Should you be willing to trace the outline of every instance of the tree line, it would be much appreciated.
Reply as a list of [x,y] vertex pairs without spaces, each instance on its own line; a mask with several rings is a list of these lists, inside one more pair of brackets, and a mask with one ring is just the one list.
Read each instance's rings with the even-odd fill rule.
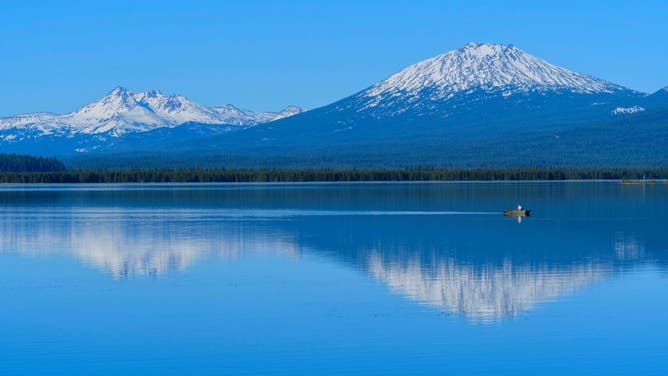
[[507,181],[530,180],[579,180],[664,179],[668,178],[668,167],[654,168],[593,168],[435,168],[421,167],[390,169],[376,168],[354,169],[254,169],[200,168],[158,169],[130,169],[110,170],[98,169],[76,170],[65,170],[55,163],[52,168],[61,168],[61,170],[16,172],[4,170],[0,171],[0,183],[202,183],[225,182],[236,183],[291,182],[345,182],[368,181]]
[[54,158],[39,157],[26,155],[8,154],[0,154],[0,172],[45,172],[64,171],[65,167],[62,162]]

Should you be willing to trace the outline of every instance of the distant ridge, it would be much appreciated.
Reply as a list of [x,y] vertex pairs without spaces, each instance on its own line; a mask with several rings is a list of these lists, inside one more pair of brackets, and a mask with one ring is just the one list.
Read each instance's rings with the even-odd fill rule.
[[144,92],[134,92],[122,87],[116,87],[103,97],[72,112],[61,115],[50,113],[39,113],[19,115],[0,119],[0,131],[17,131],[4,135],[5,141],[18,141],[28,133],[32,138],[44,135],[56,135],[71,136],[77,134],[104,135],[116,137],[129,133],[144,132],[165,127],[174,127],[190,122],[246,126],[250,126],[272,121],[294,115],[304,110],[296,106],[290,106],[279,112],[257,112],[239,109],[231,105],[213,108],[198,104],[180,95],[165,95],[155,89]]
[[427,166],[449,167],[664,166],[668,163],[668,91],[664,88],[652,94],[641,93],[590,75],[559,67],[511,45],[482,43],[470,43],[459,48],[416,63],[352,95],[325,106],[307,111],[291,106],[280,112],[261,113],[240,109],[231,105],[216,107],[201,106],[178,95],[168,96],[156,91],[136,93],[118,87],[103,98],[69,114],[59,115],[40,113],[0,119],[0,150],[67,157],[71,160],[91,160],[107,166],[123,166],[136,161],[153,165],[212,165],[242,167],[386,167]]

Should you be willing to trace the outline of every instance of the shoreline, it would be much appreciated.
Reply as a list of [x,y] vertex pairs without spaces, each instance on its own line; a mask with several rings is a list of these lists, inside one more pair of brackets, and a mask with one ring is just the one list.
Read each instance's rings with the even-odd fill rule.
[[213,168],[145,169],[104,170],[98,169],[37,172],[0,172],[0,184],[173,184],[195,184],[240,183],[252,184],[269,183],[390,183],[413,182],[419,183],[438,182],[544,182],[618,182],[625,185],[657,185],[668,184],[668,167],[650,168],[636,168],[614,167],[590,168],[581,167],[573,168],[461,168],[452,169],[415,167],[417,168],[385,169],[237,169]]

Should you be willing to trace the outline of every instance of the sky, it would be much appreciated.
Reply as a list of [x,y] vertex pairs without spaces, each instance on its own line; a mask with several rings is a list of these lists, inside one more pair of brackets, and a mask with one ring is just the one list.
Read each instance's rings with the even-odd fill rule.
[[327,104],[361,90],[409,65],[473,41],[512,44],[551,63],[608,80],[639,91],[652,92],[668,85],[668,1],[421,1],[348,1],[253,1],[141,1],[65,1],[3,0],[0,5],[0,116],[39,111],[68,112],[102,96],[118,85],[137,91],[156,89],[168,94],[177,93],[203,104],[212,106],[230,103],[255,110],[279,110],[291,103],[310,109]]

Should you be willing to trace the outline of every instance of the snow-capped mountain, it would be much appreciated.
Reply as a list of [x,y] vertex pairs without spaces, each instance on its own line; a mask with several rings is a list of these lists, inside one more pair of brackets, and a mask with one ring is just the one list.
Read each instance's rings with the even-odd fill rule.
[[426,108],[425,103],[444,103],[450,100],[457,100],[463,96],[508,97],[514,95],[519,95],[564,93],[580,95],[585,94],[612,94],[631,91],[618,85],[587,75],[579,73],[557,66],[523,51],[513,45],[470,43],[462,47],[412,65],[363,91],[357,94],[355,104],[362,111],[373,107],[394,108],[394,113],[401,113],[411,108]]
[[78,134],[118,136],[130,133],[145,132],[164,127],[176,127],[185,123],[219,124],[249,126],[271,121],[301,112],[300,108],[291,106],[280,112],[255,112],[248,110],[237,110],[232,114],[226,109],[234,107],[229,105],[223,108],[212,108],[195,103],[180,95],[166,95],[154,90],[136,93],[121,87],[117,87],[100,99],[70,113],[65,114],[41,113],[20,115],[0,119],[0,129],[4,140],[15,140],[26,135],[33,137],[48,135],[61,135],[71,137]]
[[549,90],[566,90],[578,93],[611,93],[625,88],[591,76],[578,73],[554,65],[527,53],[512,45],[469,43],[463,47],[423,61],[409,67],[374,85],[363,93],[369,97],[400,94],[407,95],[416,95],[425,90],[430,90],[432,97],[444,98],[462,91],[481,89],[485,91],[508,90],[512,92],[544,91]]
[[[397,166],[417,164],[459,166],[511,164],[510,160],[521,165],[557,163],[581,163],[566,158],[588,158],[586,162],[591,163],[592,148],[600,144],[601,160],[619,164],[631,159],[644,163],[651,159],[648,151],[660,144],[650,146],[646,141],[642,153],[635,152],[634,141],[623,142],[619,131],[626,131],[637,119],[645,124],[627,135],[638,139],[657,132],[648,119],[656,119],[647,103],[647,95],[595,77],[557,66],[510,45],[472,43],[412,65],[365,89],[331,104],[267,125],[262,125],[214,139],[197,141],[197,150],[223,150],[232,155],[254,155],[265,158],[269,152],[302,165],[306,159],[337,165]],[[610,139],[623,145],[611,153]],[[515,147],[520,140],[525,143],[519,149]],[[659,143],[660,137],[648,138]]]
[[97,134],[108,133],[115,136],[130,132],[140,132],[162,126],[174,125],[170,119],[164,119],[153,109],[147,105],[143,105],[135,98],[135,94],[124,88],[117,87],[102,98],[62,117],[65,123],[70,125],[72,133]]
[[239,125],[253,125],[265,123],[289,117],[303,112],[302,108],[292,105],[287,107],[283,110],[279,112],[256,112],[238,108],[230,104],[224,106],[211,108],[217,113],[219,118],[224,119],[224,124]]
[[[414,64],[355,94],[329,105],[283,121],[296,126],[284,128],[303,133],[319,133],[318,137],[328,134],[338,138],[342,134],[366,133],[384,131],[379,137],[387,137],[389,131],[403,137],[411,136],[418,127],[422,133],[436,135],[454,127],[462,127],[472,133],[475,127],[483,127],[490,132],[521,127],[544,127],[550,124],[607,119],[614,115],[617,108],[641,108],[646,95],[589,75],[578,73],[552,64],[511,45],[470,43],[462,47]],[[263,138],[278,139],[264,134]]]

